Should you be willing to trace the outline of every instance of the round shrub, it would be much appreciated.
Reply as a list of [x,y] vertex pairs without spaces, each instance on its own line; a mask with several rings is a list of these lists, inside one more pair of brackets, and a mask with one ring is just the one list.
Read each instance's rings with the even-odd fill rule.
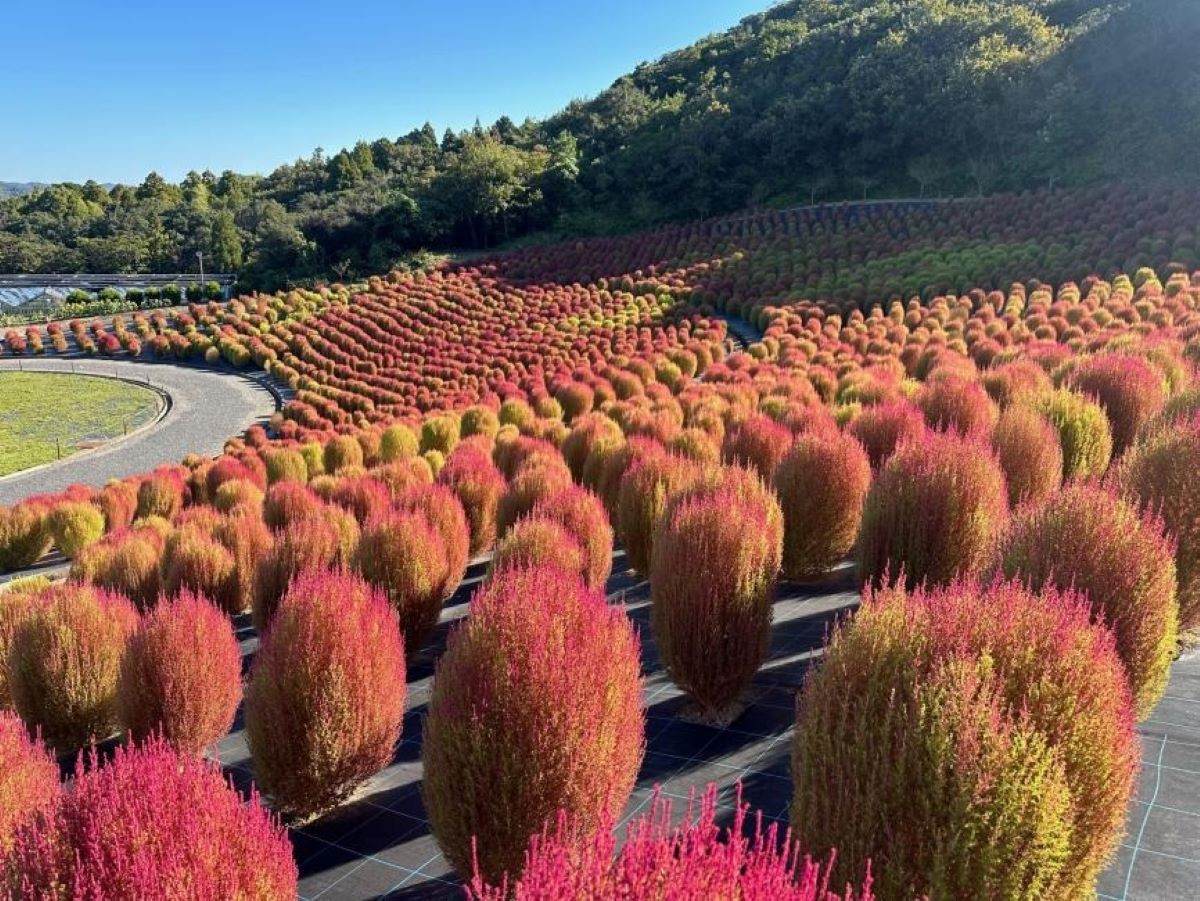
[[380,453],[380,459],[386,463],[416,456],[419,450],[419,443],[412,430],[402,423],[394,423],[383,430],[381,434]]
[[1147,717],[1165,690],[1177,639],[1178,621],[1174,548],[1164,535],[1160,522],[1138,511],[1109,490],[1090,485],[1074,484],[1018,511],[999,545],[999,565],[1006,576],[1019,578],[1037,591],[1047,585],[1084,592],[1091,605],[1094,619],[1101,620],[1114,631],[1117,649],[1129,677],[1136,711],[1140,718]]
[[867,454],[872,468],[877,470],[888,460],[898,447],[907,442],[919,440],[927,428],[921,410],[908,401],[898,400],[867,407],[848,424],[847,432],[860,442]]
[[1025,501],[1042,499],[1058,490],[1061,485],[1063,469],[1063,455],[1057,429],[1043,416],[1035,410],[1021,406],[1011,406],[1002,413],[992,434],[991,445],[1006,478],[1009,503],[1014,508]]
[[419,449],[422,454],[431,451],[438,451],[444,455],[450,453],[461,439],[460,422],[457,416],[451,415],[441,415],[426,420],[422,425]]
[[624,436],[619,426],[611,419],[601,413],[589,413],[575,421],[561,448],[563,457],[576,481],[582,481],[584,468],[589,457],[601,447],[614,447],[624,443]]
[[430,463],[423,457],[413,456],[377,466],[368,472],[370,477],[386,485],[393,499],[398,498],[414,488],[423,485],[433,484],[435,477]]
[[490,548],[496,540],[496,518],[500,499],[508,484],[489,456],[464,444],[451,454],[437,478],[438,483],[449,488],[458,500],[467,518],[470,535],[469,554],[478,554]]
[[111,533],[130,526],[136,513],[137,505],[137,486],[127,481],[111,481],[95,496],[95,502],[104,516],[106,532]]
[[143,479],[138,488],[137,518],[159,517],[171,521],[182,508],[185,497],[185,488],[182,476],[175,470],[158,471]]
[[57,764],[39,740],[30,740],[24,723],[13,713],[0,710],[0,887],[3,887],[3,865],[11,850],[16,830],[53,804],[59,792],[59,770]]
[[1114,474],[1114,479],[1125,495],[1141,507],[1158,514],[1175,543],[1180,630],[1191,633],[1200,628],[1200,482],[1192,475],[1200,470],[1200,419],[1193,419],[1159,431],[1133,447],[1122,459]]
[[555,566],[583,580],[587,567],[585,552],[579,540],[561,524],[532,514],[518,521],[497,545],[490,564],[490,571],[494,573],[509,568],[528,568],[540,566]]
[[699,428],[687,428],[679,432],[667,445],[669,451],[693,460],[703,465],[714,465],[721,462],[721,450],[716,441],[706,432]]
[[1143,357],[1115,354],[1102,354],[1084,359],[1069,373],[1067,380],[1070,386],[1082,394],[1094,397],[1107,415],[1112,429],[1112,456],[1119,457],[1133,443],[1141,429],[1164,408],[1167,398],[1166,385],[1162,374]]
[[829,435],[800,436],[775,472],[775,488],[784,516],[783,572],[788,579],[801,580],[820,576],[843,559],[853,548],[862,518],[863,505],[871,483],[870,461],[860,444],[850,436],[836,433]]
[[118,675],[128,641],[137,626],[138,616],[132,604],[123,597],[89,587],[71,585],[49,589],[13,636],[8,658],[9,689],[16,710],[31,727],[40,728],[46,743],[59,752],[75,751],[93,738],[102,740],[117,730],[116,695]]
[[185,591],[177,599],[161,601],[143,620],[130,641],[121,669],[118,687],[118,716],[128,734],[139,739],[159,735],[182,753],[197,755],[229,731],[241,698],[241,655],[239,645],[224,614],[203,597]]
[[500,421],[496,412],[486,406],[474,406],[464,411],[460,420],[460,427],[461,437],[483,436],[489,439],[494,439],[500,428]]
[[87,548],[73,561],[69,574],[70,581],[87,584],[126,596],[141,610],[146,610],[153,606],[161,590],[160,560],[163,548],[161,537],[151,529],[139,528],[116,532]]
[[470,530],[463,508],[454,493],[444,486],[435,484],[417,487],[397,498],[396,509],[419,512],[424,515],[440,536],[444,546],[447,566],[446,575],[439,590],[441,598],[448,598],[454,594],[464,579],[469,559]]
[[263,460],[265,464],[268,484],[272,486],[284,483],[306,484],[309,479],[308,465],[300,451],[289,448],[273,448],[263,453]]
[[1058,389],[1041,395],[1033,401],[1034,408],[1047,417],[1058,431],[1063,457],[1063,481],[1103,475],[1108,467],[1113,448],[1112,433],[1108,418],[1101,407],[1087,398],[1067,389]]
[[722,450],[723,459],[729,463],[753,467],[764,480],[771,480],[776,468],[788,451],[793,441],[791,430],[767,416],[756,414],[748,418],[737,428],[727,435]]
[[432,832],[452,865],[463,875],[477,871],[489,882],[518,871],[530,839],[560,808],[576,819],[582,832],[593,830],[621,809],[633,788],[644,751],[644,722],[639,671],[639,643],[629,618],[618,608],[609,608],[602,593],[586,589],[580,580],[552,567],[500,571],[473,597],[468,618],[454,629],[437,667],[423,735],[423,796]]
[[977,574],[987,562],[995,538],[1008,519],[1007,492],[1004,476],[990,449],[980,441],[951,434],[931,433],[900,448],[879,473],[867,496],[859,539],[858,570],[860,581],[871,584],[885,577],[896,578],[902,571],[909,585],[946,583],[958,576]]
[[661,657],[672,679],[688,695],[701,719],[722,724],[730,723],[741,710],[741,697],[768,653],[774,588],[782,553],[781,515],[758,504],[746,503],[733,488],[719,484],[686,490],[669,503],[656,531],[649,577],[651,592],[651,623]]
[[622,478],[618,495],[616,523],[629,568],[644,574],[649,573],[658,526],[669,502],[673,496],[695,484],[703,475],[704,469],[693,461],[676,455],[656,454],[635,461]]
[[689,797],[685,820],[673,827],[672,802],[656,790],[647,812],[628,823],[619,853],[612,822],[581,840],[579,824],[563,812],[532,839],[520,877],[490,886],[477,874],[467,888],[467,897],[473,901],[553,901],[570,898],[587,898],[599,901],[660,898],[685,899],[751,899],[787,901],[871,901],[869,874],[861,893],[847,887],[841,896],[827,890],[829,869],[804,856],[790,835],[781,842],[776,824],[764,829],[760,813],[748,821],[749,806],[738,801],[731,824],[725,829],[717,824],[717,786],[710,782],[696,807],[694,794]]
[[932,428],[941,431],[954,431],[962,435],[985,436],[989,434],[997,418],[997,408],[984,388],[978,381],[954,375],[935,378],[924,385],[916,399],[928,425]]
[[47,520],[46,512],[41,506],[26,502],[9,508],[0,507],[0,572],[16,571],[30,567],[50,550],[52,539]]
[[536,502],[531,516],[559,523],[574,537],[584,552],[583,579],[589,588],[603,589],[612,571],[613,531],[602,503],[593,493],[576,485]]
[[156,739],[137,748],[117,748],[112,760],[101,767],[94,752],[86,769],[81,758],[71,791],[60,793],[54,806],[18,830],[14,847],[14,870],[21,874],[22,896],[45,897],[167,899],[288,898],[296,896],[298,875],[287,833],[253,794],[247,802],[227,781],[216,764],[176,752]]
[[357,521],[362,524],[387,511],[392,503],[392,495],[387,485],[382,482],[367,476],[340,479],[330,494],[329,500],[351,512]]
[[880,897],[1085,897],[1094,893],[1096,877],[1119,841],[1140,758],[1128,687],[1110,632],[1091,626],[1087,604],[1079,596],[1049,589],[1037,596],[1017,583],[999,583],[985,589],[961,583],[946,588],[910,594],[900,587],[868,595],[852,621],[836,629],[821,664],[809,674],[799,700],[792,764],[794,833],[816,854],[837,848],[834,885],[855,877],[859,860],[871,859]]
[[414,510],[397,510],[375,519],[363,530],[358,547],[357,568],[368,582],[385,592],[398,616],[406,647],[413,654],[417,653],[432,634],[440,615],[448,565],[445,541],[424,513]]
[[337,521],[327,516],[298,520],[285,526],[276,536],[272,546],[255,568],[251,616],[254,627],[261,634],[268,626],[291,580],[305,570],[333,569],[350,564],[357,550],[359,535],[354,518],[342,512],[342,522],[349,525],[351,532],[347,533],[340,529]]
[[242,611],[239,576],[236,559],[228,549],[216,540],[198,531],[186,529],[177,533],[174,541],[169,544],[163,562],[164,573],[162,582],[163,592],[174,597],[186,589],[207,597],[229,614],[236,614]]
[[8,671],[7,662],[14,637],[20,628],[31,615],[36,605],[41,603],[44,591],[49,587],[49,583],[43,584],[39,582],[29,586],[7,584],[0,588],[0,711],[12,708],[13,702],[8,683]]
[[362,447],[353,436],[341,435],[330,440],[324,447],[323,463],[325,472],[335,475],[341,469],[354,467],[362,467],[364,463]]
[[220,512],[228,513],[236,510],[246,512],[260,517],[264,496],[263,492],[249,480],[241,479],[234,479],[223,482],[213,493],[212,500],[213,506]]
[[262,517],[266,525],[273,530],[279,530],[291,523],[303,519],[319,516],[325,504],[307,485],[291,481],[283,481],[271,486],[264,497]]
[[404,645],[394,612],[383,595],[361,580],[349,574],[309,571],[295,578],[262,641],[249,678],[245,704],[246,732],[257,782],[280,810],[302,816],[317,814],[341,803],[362,783],[391,762],[401,730],[406,692]]
[[555,462],[538,462],[522,467],[512,479],[497,508],[497,535],[501,536],[519,519],[530,512],[538,501],[571,486],[572,480],[570,472],[560,458]]

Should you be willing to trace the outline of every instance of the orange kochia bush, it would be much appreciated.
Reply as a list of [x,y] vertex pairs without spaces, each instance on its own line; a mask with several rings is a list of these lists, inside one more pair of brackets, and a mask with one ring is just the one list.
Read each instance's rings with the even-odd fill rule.
[[24,723],[13,713],[0,709],[0,889],[4,884],[4,863],[11,848],[17,828],[53,803],[59,790],[59,772],[57,764],[39,740],[30,740]]
[[257,782],[280,810],[303,816],[319,813],[341,803],[362,783],[390,762],[401,731],[406,692],[404,646],[394,611],[380,592],[356,577],[343,573],[308,571],[294,579],[262,640],[250,674],[245,703],[246,732]]
[[465,876],[477,869],[489,881],[518,871],[530,839],[559,808],[569,812],[585,831],[595,829],[624,805],[634,784],[644,749],[644,726],[639,669],[639,645],[634,629],[622,610],[608,606],[602,593],[587,589],[579,579],[551,566],[498,571],[473,597],[468,618],[454,630],[436,670],[423,739],[423,795],[433,833],[453,866]]

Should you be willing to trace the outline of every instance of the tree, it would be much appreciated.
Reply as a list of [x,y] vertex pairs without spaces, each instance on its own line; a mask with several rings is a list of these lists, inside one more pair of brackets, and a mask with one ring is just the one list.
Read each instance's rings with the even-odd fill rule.
[[244,256],[241,238],[232,214],[227,211],[220,211],[214,218],[212,223],[209,244],[213,265],[217,271],[236,272],[241,269]]

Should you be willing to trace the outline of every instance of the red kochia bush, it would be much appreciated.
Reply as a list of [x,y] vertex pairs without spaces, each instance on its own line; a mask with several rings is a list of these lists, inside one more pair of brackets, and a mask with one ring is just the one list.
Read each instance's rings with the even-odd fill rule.
[[995,405],[982,385],[977,381],[956,375],[935,378],[924,386],[916,398],[930,427],[942,431],[955,431],[963,435],[988,436],[996,420],[997,412]]
[[373,520],[361,534],[356,567],[366,580],[384,592],[397,612],[406,647],[413,655],[421,649],[436,625],[442,608],[443,592],[448,567],[445,543],[427,516],[418,511],[396,510]]
[[38,740],[30,740],[24,723],[13,713],[0,709],[0,888],[3,887],[4,874],[3,865],[11,849],[16,829],[53,803],[59,790],[59,770],[54,760]]
[[230,730],[241,695],[241,657],[239,645],[224,614],[204,598],[186,591],[174,600],[163,599],[144,619],[129,644],[121,670],[118,688],[119,718],[128,733],[138,739],[158,734],[183,753],[198,754]]
[[296,896],[298,873],[286,832],[253,794],[248,801],[227,782],[216,764],[181,754],[155,739],[137,748],[117,748],[111,762],[101,766],[94,751],[86,768],[81,757],[71,791],[61,793],[53,807],[18,831],[13,858],[16,896],[34,898],[70,897],[86,899],[133,898],[153,901],[182,898],[210,901],[226,899],[284,899]]
[[318,517],[301,519],[290,524],[277,534],[272,547],[259,562],[255,571],[253,591],[252,622],[260,633],[266,629],[291,580],[305,569],[328,569],[350,565],[357,548],[359,533],[353,517],[339,509],[341,524],[346,530],[340,529],[338,520],[330,515],[334,511],[328,510]]
[[47,743],[59,752],[77,750],[93,738],[104,739],[117,729],[116,691],[119,671],[129,638],[137,627],[138,617],[133,605],[125,598],[86,586],[69,585],[48,590],[13,637],[8,659],[9,687],[16,710],[31,727],[40,728]]
[[881,897],[1086,897],[1094,894],[1096,876],[1117,845],[1136,777],[1139,753],[1128,686],[1110,631],[1092,626],[1086,600],[1049,589],[1037,596],[1015,582],[983,588],[961,583],[937,591],[909,594],[899,587],[868,595],[853,620],[837,629],[820,665],[809,675],[799,700],[793,759],[792,825],[797,837],[816,853],[837,847],[836,879],[853,878],[862,858],[874,861]]
[[639,671],[639,644],[632,625],[622,610],[608,606],[602,593],[586,589],[580,580],[550,566],[497,572],[472,599],[469,617],[453,631],[436,671],[425,727],[423,796],[433,834],[453,866],[463,875],[474,873],[473,856],[484,879],[497,882],[505,872],[517,874],[530,838],[561,808],[576,820],[581,833],[593,831],[622,808],[634,784],[644,749],[644,722]]
[[457,447],[438,474],[437,481],[451,490],[457,498],[466,515],[470,532],[469,554],[478,554],[490,548],[496,540],[496,518],[499,501],[507,486],[505,479],[488,454],[471,445],[469,439]]
[[587,568],[585,552],[578,539],[560,523],[530,515],[519,520],[496,546],[491,563],[492,572],[514,567],[525,568],[548,565],[555,567],[583,579]]
[[1167,401],[1165,381],[1161,373],[1142,357],[1113,354],[1102,354],[1081,361],[1069,374],[1068,381],[1071,387],[1084,394],[1094,397],[1104,410],[1112,426],[1113,456],[1118,457],[1132,444],[1142,427],[1162,410]]
[[1047,584],[1083,591],[1091,603],[1094,618],[1111,626],[1131,684],[1136,712],[1142,719],[1149,714],[1165,690],[1177,639],[1178,617],[1174,547],[1163,534],[1161,522],[1147,514],[1140,516],[1136,508],[1104,488],[1075,483],[1037,503],[1019,509],[999,546],[999,565],[1007,576],[1020,578],[1037,591]]
[[651,566],[656,530],[671,497],[696,483],[704,473],[703,467],[691,460],[680,456],[665,454],[648,454],[635,460],[621,479],[617,503],[616,527],[624,547],[629,568],[647,574]]
[[790,448],[793,438],[791,430],[765,415],[756,414],[746,420],[726,437],[723,448],[723,458],[729,463],[753,467],[763,479],[769,481],[773,476],[775,469]]
[[329,500],[351,512],[359,523],[363,524],[388,510],[392,501],[392,495],[387,485],[373,478],[364,476],[340,479],[331,492]]
[[406,692],[404,646],[395,614],[383,594],[350,574],[309,571],[294,579],[264,637],[250,674],[245,703],[246,731],[257,780],[279,810],[305,816],[325,811],[346,799],[361,783],[390,763],[401,729]]
[[1200,627],[1200,480],[1193,475],[1200,471],[1200,418],[1193,418],[1152,434],[1131,449],[1119,462],[1114,478],[1124,494],[1140,506],[1160,514],[1168,532],[1177,543],[1176,556],[1180,628],[1190,633]]
[[432,484],[415,487],[399,496],[396,501],[396,509],[417,512],[425,516],[441,538],[445,550],[446,568],[445,576],[438,590],[442,599],[449,598],[458,588],[464,578],[469,560],[470,530],[462,505],[452,491],[443,485]]
[[776,824],[764,829],[760,815],[747,822],[748,805],[739,801],[728,829],[717,824],[717,786],[709,783],[697,806],[694,794],[689,798],[686,816],[681,824],[672,827],[672,803],[656,790],[647,812],[628,823],[619,853],[611,820],[591,837],[580,840],[575,822],[563,813],[532,840],[520,878],[493,887],[477,875],[467,887],[467,896],[475,901],[558,901],[575,897],[603,901],[660,898],[697,899],[743,899],[753,901],[872,901],[870,868],[859,893],[848,886],[842,895],[829,890],[829,868],[813,862],[787,833],[781,847]]
[[950,434],[930,433],[903,447],[884,466],[870,489],[865,504],[858,551],[859,577],[864,582],[874,582],[890,572],[892,578],[903,572],[909,584],[950,582],[955,576],[977,574],[986,563],[995,537],[1008,519],[1007,492],[1004,476],[989,447],[979,441]]
[[529,513],[538,501],[572,485],[571,473],[559,456],[551,460],[536,460],[522,466],[509,483],[508,489],[499,501],[497,513],[497,536],[499,537],[521,517]]
[[585,554],[583,576],[588,588],[604,588],[612,569],[613,531],[602,503],[596,495],[578,486],[573,486],[536,502],[531,516],[561,524],[579,543]]
[[992,433],[991,444],[1006,478],[1009,502],[1013,508],[1026,501],[1042,499],[1057,490],[1061,484],[1063,468],[1063,455],[1058,430],[1040,413],[1026,406],[1011,406],[1002,413]]
[[836,432],[831,435],[801,436],[777,468],[774,483],[784,517],[783,571],[787,578],[797,580],[819,576],[842,560],[851,550],[857,537],[864,503],[871,481],[871,467],[865,451],[854,438]]
[[127,481],[114,481],[109,482],[95,497],[95,503],[104,515],[106,532],[110,533],[130,526],[136,513],[138,487]]
[[891,456],[897,447],[907,442],[920,439],[926,428],[921,410],[907,400],[897,400],[867,407],[847,425],[847,431],[861,443],[866,451],[873,469],[879,469]]
[[282,529],[287,525],[298,520],[319,514],[325,503],[305,484],[289,481],[283,481],[271,486],[265,495],[262,512],[263,520],[270,529]]
[[657,528],[649,576],[652,605],[651,621],[659,652],[671,677],[695,704],[700,717],[727,724],[740,712],[741,696],[768,653],[775,578],[781,564],[782,518],[774,497],[764,490],[758,504],[731,487],[719,483],[682,492],[669,504]]

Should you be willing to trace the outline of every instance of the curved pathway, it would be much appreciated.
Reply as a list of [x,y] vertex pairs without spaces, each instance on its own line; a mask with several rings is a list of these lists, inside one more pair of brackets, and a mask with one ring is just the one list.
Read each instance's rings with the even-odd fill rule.
[[246,374],[162,363],[109,361],[92,359],[0,358],[0,371],[67,372],[115,377],[148,384],[166,393],[172,400],[166,414],[155,423],[129,437],[118,439],[94,450],[82,452],[55,463],[0,478],[0,505],[7,506],[33,494],[59,491],[75,483],[102,486],[109,478],[120,478],[146,472],[162,464],[177,463],[190,452],[208,455],[220,453],[227,438],[239,435],[256,422],[262,422],[278,409],[277,396],[267,386],[265,373]]

